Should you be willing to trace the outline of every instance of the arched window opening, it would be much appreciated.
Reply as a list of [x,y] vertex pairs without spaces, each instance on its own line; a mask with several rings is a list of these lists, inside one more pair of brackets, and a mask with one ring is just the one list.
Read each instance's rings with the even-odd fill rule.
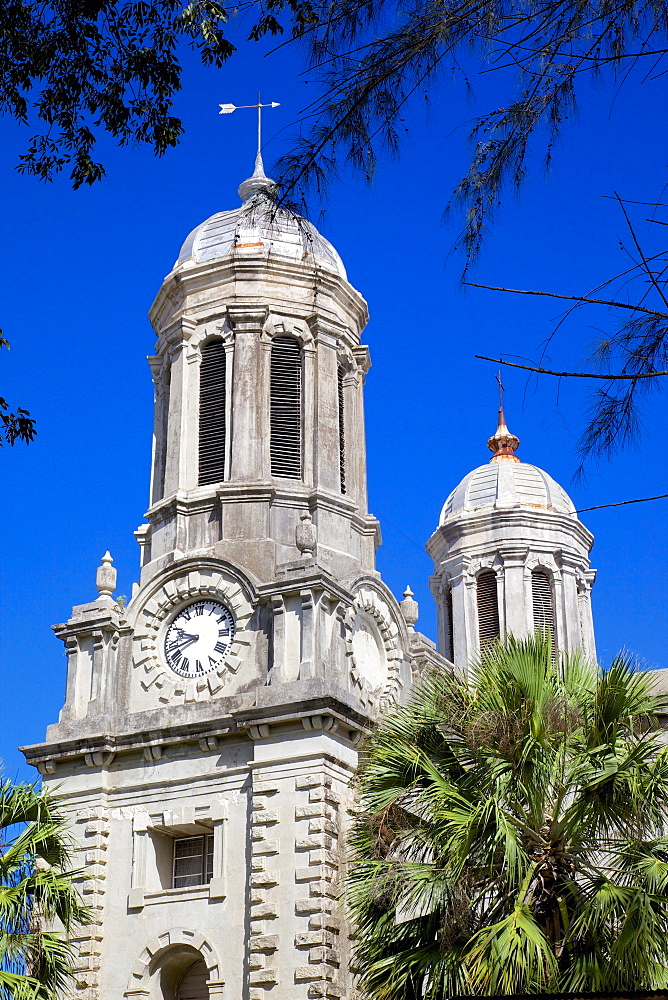
[[222,341],[212,341],[202,348],[200,371],[199,428],[199,485],[208,485],[223,481],[225,477],[226,411],[226,355],[225,346]]
[[271,357],[270,401],[270,437],[271,471],[272,476],[295,479],[302,479],[302,357],[299,342],[291,337],[277,337],[272,340]]
[[208,970],[203,959],[200,958],[187,968],[179,981],[176,992],[176,1000],[209,1000],[208,975]]
[[340,489],[342,494],[346,494],[346,462],[344,412],[344,371],[343,366],[339,364],[337,370],[338,394],[338,413],[339,435],[339,457],[340,479]]
[[446,615],[445,632],[445,641],[446,645],[445,654],[446,658],[454,663],[454,640],[453,617],[453,607],[452,588],[450,585],[445,592],[445,611]]
[[499,638],[500,632],[496,573],[490,569],[479,574],[477,581],[477,599],[479,642],[481,648]]
[[556,652],[556,641],[554,603],[551,579],[547,572],[543,570],[537,569],[532,572],[532,589],[533,621],[534,629],[550,637],[552,645],[553,656]]

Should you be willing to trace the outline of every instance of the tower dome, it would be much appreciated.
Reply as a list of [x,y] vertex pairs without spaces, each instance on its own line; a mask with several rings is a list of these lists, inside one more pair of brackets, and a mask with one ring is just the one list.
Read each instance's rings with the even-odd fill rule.
[[469,472],[448,496],[441,511],[439,525],[426,546],[436,565],[432,587],[438,607],[440,652],[465,668],[485,643],[505,634],[523,635],[539,629],[549,632],[554,645],[561,650],[581,649],[591,659],[595,654],[590,598],[595,572],[590,569],[589,554],[594,538],[577,517],[575,506],[565,490],[546,472],[536,466],[521,462],[516,454],[520,440],[508,430],[501,403],[496,433],[487,441],[492,454],[490,462]]
[[306,262],[333,271],[345,280],[346,272],[342,260],[332,244],[321,235],[312,223],[298,215],[276,204],[277,184],[265,175],[261,155],[258,151],[253,175],[242,183],[238,190],[242,204],[235,209],[218,212],[197,226],[185,240],[174,267],[219,260],[238,250],[249,248],[263,249],[275,257],[297,262]]
[[540,510],[565,512],[576,518],[574,504],[564,489],[547,473],[536,466],[518,461],[514,463],[492,461],[468,473],[449,495],[441,511],[439,525],[443,525],[447,519],[464,511],[468,512],[477,511],[487,507],[497,508],[526,507]]

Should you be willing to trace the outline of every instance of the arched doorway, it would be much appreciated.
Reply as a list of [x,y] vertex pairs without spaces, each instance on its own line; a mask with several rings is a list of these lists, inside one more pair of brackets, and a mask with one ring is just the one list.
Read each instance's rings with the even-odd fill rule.
[[180,978],[176,991],[176,1000],[209,1000],[209,992],[207,983],[208,977],[208,969],[203,959],[199,958],[187,967]]

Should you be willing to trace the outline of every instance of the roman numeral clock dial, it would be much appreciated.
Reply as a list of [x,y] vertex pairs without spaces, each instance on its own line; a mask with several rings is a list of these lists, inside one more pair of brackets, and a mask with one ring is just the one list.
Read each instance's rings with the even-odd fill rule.
[[205,600],[190,605],[179,612],[168,627],[164,638],[164,652],[167,663],[173,672],[184,678],[193,679],[203,676],[221,666],[235,637],[235,622],[232,612],[222,603],[212,600]]

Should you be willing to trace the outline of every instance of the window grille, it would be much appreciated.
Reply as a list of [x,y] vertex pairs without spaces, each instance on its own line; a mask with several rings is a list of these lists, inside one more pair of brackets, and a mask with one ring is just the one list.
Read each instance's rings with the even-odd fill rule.
[[270,447],[272,476],[296,479],[302,478],[302,357],[299,342],[291,337],[277,337],[272,340],[271,357],[270,401]]
[[500,631],[496,572],[487,570],[479,574],[477,581],[477,600],[479,639],[481,649],[486,645],[499,638]]
[[446,624],[445,638],[446,644],[445,655],[452,663],[454,660],[454,641],[453,618],[453,610],[452,587],[448,587],[446,591],[445,598]]
[[533,620],[534,630],[539,631],[550,637],[552,644],[553,656],[556,651],[556,640],[555,625],[554,604],[551,580],[548,574],[543,570],[533,570],[532,575],[532,588]]
[[222,481],[225,477],[226,411],[226,355],[225,346],[222,341],[214,341],[205,345],[202,351],[200,370],[199,431],[199,485],[209,485]]
[[173,888],[179,888],[208,884],[211,880],[213,875],[213,835],[178,839],[174,841],[173,870]]
[[338,392],[338,412],[339,434],[339,456],[340,478],[340,487],[342,495],[346,493],[346,464],[344,410],[344,371],[343,366],[339,364],[337,370]]

